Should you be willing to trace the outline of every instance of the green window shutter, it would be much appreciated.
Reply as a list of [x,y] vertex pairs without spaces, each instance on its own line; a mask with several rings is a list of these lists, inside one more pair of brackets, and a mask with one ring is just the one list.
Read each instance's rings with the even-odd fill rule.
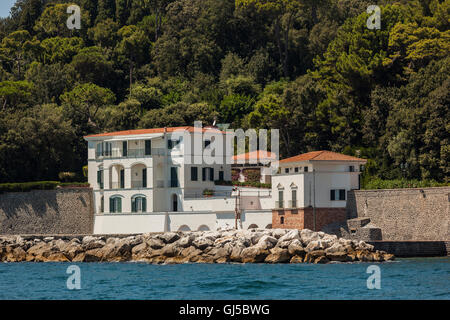
[[142,178],[143,184],[143,188],[146,188],[147,186],[147,170],[145,167],[142,171]]
[[123,168],[120,172],[120,188],[122,188],[123,190],[124,186],[125,179],[124,176],[124,171]]
[[146,157],[147,155],[151,155],[151,140],[145,140],[145,153]]
[[339,192],[339,200],[346,200],[345,189],[340,189]]
[[210,181],[214,181],[214,168],[210,168],[209,171],[210,169],[210,176],[209,177]]
[[117,204],[117,212],[120,213],[122,212],[122,199],[120,198],[116,198]]
[[136,212],[137,211],[136,206],[136,198],[132,198],[131,202],[132,212]]
[[191,167],[191,181],[198,181],[198,168],[196,167]]
[[224,181],[224,171],[219,171],[219,181]]
[[145,212],[146,212],[147,208],[146,210],[146,198],[142,198],[142,211]]
[[333,201],[335,200],[335,190],[331,190],[330,193],[330,200]]
[[127,141],[123,141],[123,149],[122,153],[123,157],[127,157]]
[[202,181],[206,181],[206,168],[202,168]]
[[110,210],[108,210],[112,213],[116,212],[115,211],[114,203],[114,199],[112,198],[109,199],[110,205]]

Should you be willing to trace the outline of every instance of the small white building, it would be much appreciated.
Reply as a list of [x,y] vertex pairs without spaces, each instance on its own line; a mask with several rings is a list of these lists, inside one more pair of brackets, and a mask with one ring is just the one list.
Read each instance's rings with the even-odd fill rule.
[[274,228],[307,228],[319,230],[324,226],[331,223],[346,220],[346,196],[348,191],[360,188],[360,180],[361,166],[365,164],[367,160],[328,151],[315,151],[281,160],[279,164],[279,173],[272,176],[273,219],[272,223]]

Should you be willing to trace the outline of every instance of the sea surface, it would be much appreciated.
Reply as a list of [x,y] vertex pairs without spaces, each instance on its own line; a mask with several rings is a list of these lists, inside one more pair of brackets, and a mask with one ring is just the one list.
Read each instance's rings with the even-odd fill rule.
[[[361,263],[316,265],[310,264],[203,264],[155,265],[140,263],[0,263],[0,299],[195,299],[205,300],[216,299],[446,299],[450,299],[450,257],[432,258],[398,259],[393,262],[378,264]],[[378,266],[380,273],[380,289],[367,289],[368,278],[375,275],[373,271],[367,274],[367,268],[372,265]],[[74,265],[79,266],[79,282],[74,278],[78,273],[67,272],[67,268]],[[67,281],[71,287],[79,283],[82,289],[68,289]],[[376,284],[372,277],[369,283]]]

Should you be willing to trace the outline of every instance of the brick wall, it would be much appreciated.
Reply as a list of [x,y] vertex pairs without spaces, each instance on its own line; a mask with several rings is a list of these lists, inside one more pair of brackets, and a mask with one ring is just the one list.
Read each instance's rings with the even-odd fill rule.
[[38,190],[27,192],[16,192],[0,194],[0,234],[92,234],[94,221],[93,202],[92,188],[67,188],[67,189],[47,190]]
[[450,213],[449,209],[450,199],[450,187],[441,187],[437,188],[422,188],[406,189],[384,190],[355,190],[348,193],[347,209],[348,218],[360,218],[365,217],[370,218],[370,224],[377,227],[382,230],[382,240],[396,241],[409,240],[450,240]]
[[[314,230],[314,212],[312,208],[303,208],[299,209],[292,209],[272,210],[272,227],[275,228],[302,229],[309,229]],[[346,219],[346,208],[316,208],[316,228],[319,232],[323,227],[329,224],[339,222],[344,222]],[[282,223],[282,217],[284,221]]]

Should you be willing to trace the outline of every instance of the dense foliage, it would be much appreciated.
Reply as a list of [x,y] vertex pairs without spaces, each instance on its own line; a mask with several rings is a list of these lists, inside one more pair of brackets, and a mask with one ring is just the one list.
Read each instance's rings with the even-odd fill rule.
[[[87,158],[85,134],[125,129],[186,125],[192,125],[194,120],[232,124],[232,128],[280,128],[281,158],[313,150],[329,149],[370,159],[363,178],[366,183],[374,178],[449,181],[450,146],[449,142],[450,0],[120,0],[74,0],[70,1],[18,0],[8,18],[0,19],[0,182],[47,180],[56,180],[60,172],[76,172],[80,177]],[[81,30],[69,30],[66,26],[68,3],[81,6]],[[366,25],[368,5],[381,6],[381,30],[369,30]]]

